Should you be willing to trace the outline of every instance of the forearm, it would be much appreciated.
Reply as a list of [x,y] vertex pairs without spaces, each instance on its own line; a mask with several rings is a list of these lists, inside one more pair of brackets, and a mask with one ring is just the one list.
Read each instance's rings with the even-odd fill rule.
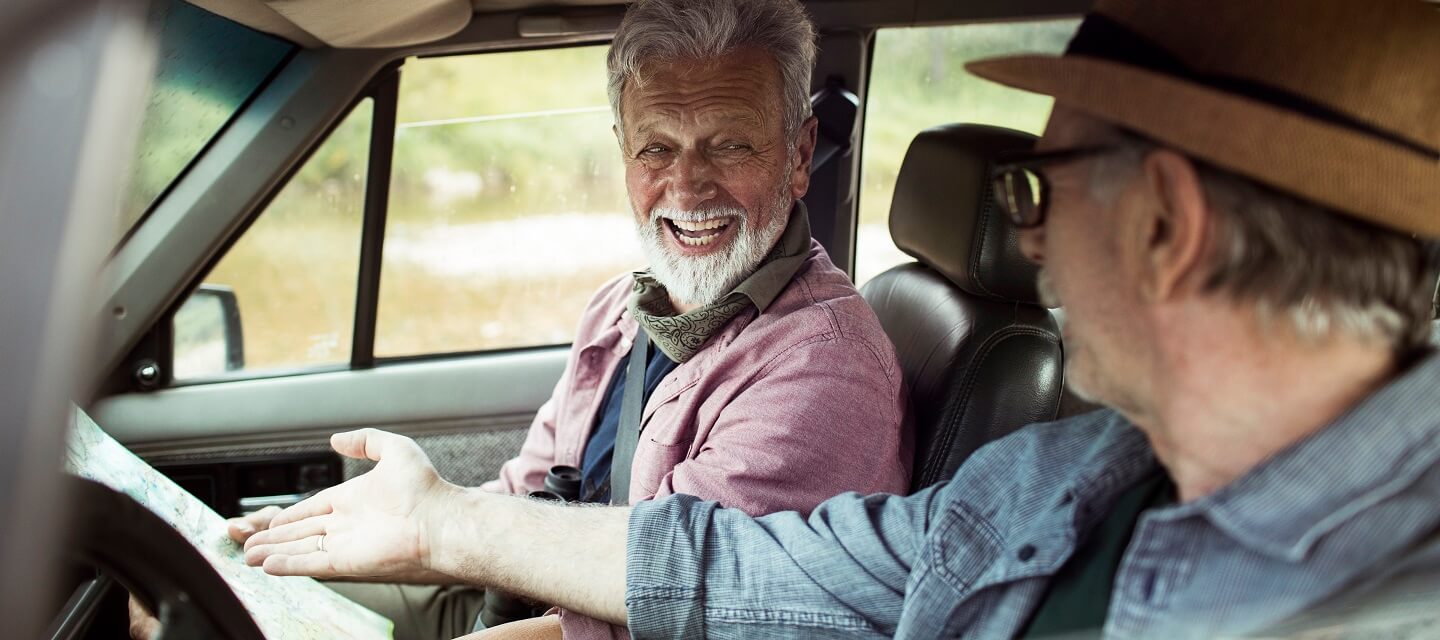
[[461,581],[499,588],[616,624],[625,624],[625,563],[629,508],[565,506],[543,501],[492,494],[474,489],[456,489],[443,498],[443,503],[433,510],[438,521],[430,538],[429,567]]

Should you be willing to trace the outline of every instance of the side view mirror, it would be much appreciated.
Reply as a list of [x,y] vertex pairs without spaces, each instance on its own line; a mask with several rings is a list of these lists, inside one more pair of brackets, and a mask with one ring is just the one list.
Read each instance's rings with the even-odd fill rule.
[[173,373],[175,379],[189,379],[215,376],[245,368],[244,340],[238,299],[232,287],[210,284],[201,284],[174,314],[172,327],[173,343]]

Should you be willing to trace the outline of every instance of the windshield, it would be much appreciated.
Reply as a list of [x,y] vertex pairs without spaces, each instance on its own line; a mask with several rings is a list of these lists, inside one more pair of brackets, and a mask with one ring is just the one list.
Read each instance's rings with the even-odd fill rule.
[[131,175],[119,215],[117,243],[129,235],[166,190],[297,47],[284,40],[263,34],[178,0],[157,0],[152,6],[150,18],[160,37],[159,53]]

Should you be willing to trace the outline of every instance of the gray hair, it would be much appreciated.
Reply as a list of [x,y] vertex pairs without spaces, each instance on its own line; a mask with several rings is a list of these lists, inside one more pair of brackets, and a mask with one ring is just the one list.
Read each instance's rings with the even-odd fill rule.
[[[1215,219],[1212,228],[1218,235],[1204,283],[1205,291],[1224,294],[1233,300],[1254,303],[1262,319],[1284,318],[1304,338],[1319,340],[1338,333],[1386,343],[1402,353],[1429,343],[1437,274],[1437,246],[1407,233],[1385,228],[1290,195],[1187,155],[1195,166]],[[1097,197],[1113,201],[1121,179],[1133,175],[1147,153],[1161,145],[1131,133],[1117,130],[1118,150],[1099,159],[1092,169],[1092,190]]]
[[778,65],[782,80],[783,126],[789,140],[811,114],[809,91],[812,71],[816,55],[815,30],[798,0],[638,0],[627,11],[610,49],[607,61],[609,98],[617,127],[623,128],[620,107],[621,93],[628,81],[639,77],[642,66],[649,62],[670,62],[686,60],[713,60],[743,48],[753,47],[771,55]]

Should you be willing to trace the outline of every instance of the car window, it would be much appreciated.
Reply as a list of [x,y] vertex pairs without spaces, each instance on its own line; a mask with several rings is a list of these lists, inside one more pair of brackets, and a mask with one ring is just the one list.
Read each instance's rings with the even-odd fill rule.
[[969,74],[963,67],[967,61],[1021,52],[1060,53],[1080,23],[1074,19],[1014,23],[991,23],[936,27],[882,29],[877,32],[867,99],[862,158],[859,226],[856,241],[855,282],[861,284],[890,267],[913,260],[893,245],[888,228],[889,210],[897,176],[908,145],[919,132],[932,126],[960,122],[997,125],[1040,134],[1054,102],[1051,98],[1007,88]]
[[[569,344],[588,299],[606,280],[644,265],[624,190],[623,169],[606,94],[605,46],[590,46],[407,60],[400,73],[374,332],[373,356],[386,359]],[[190,382],[238,372],[248,377],[350,363],[355,332],[357,293],[373,107],[368,97],[338,126],[172,316],[173,381]]]
[[625,195],[621,157],[611,127],[613,120],[606,95],[605,46],[571,48],[420,59],[407,62],[402,73],[375,342],[377,358],[565,344],[571,341],[585,304],[600,285],[617,274],[643,265]]
[[178,0],[160,0],[152,4],[150,18],[160,37],[158,56],[127,189],[119,214],[118,232],[124,237],[140,220],[155,201],[229,121],[295,48],[293,44],[248,28]]
[[176,313],[173,322],[173,378],[179,382],[231,373],[303,368],[348,363],[351,352],[373,101],[368,98],[357,104],[207,275]]

